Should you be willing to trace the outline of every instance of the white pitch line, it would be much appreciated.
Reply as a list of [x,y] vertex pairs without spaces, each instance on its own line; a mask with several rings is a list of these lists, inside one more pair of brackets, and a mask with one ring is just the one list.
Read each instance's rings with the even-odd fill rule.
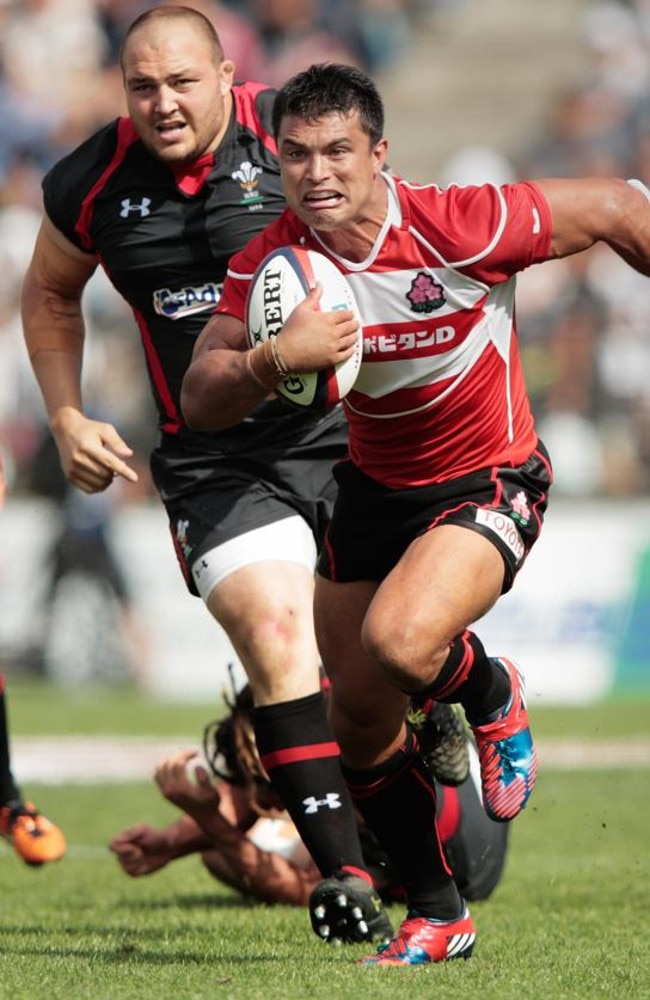
[[163,757],[179,750],[193,747],[200,750],[193,737],[173,736],[163,739],[111,736],[54,736],[50,737],[17,737],[12,740],[12,770],[18,783],[35,782],[45,784],[145,781],[152,778],[156,766]]
[[[12,769],[18,783],[33,782],[47,784],[146,781],[152,778],[156,766],[164,756],[186,748],[199,747],[195,738],[180,736],[164,738],[92,736],[22,737],[12,739]],[[650,739],[633,738],[628,740],[587,741],[566,739],[537,741],[541,767],[551,770],[650,768]]]

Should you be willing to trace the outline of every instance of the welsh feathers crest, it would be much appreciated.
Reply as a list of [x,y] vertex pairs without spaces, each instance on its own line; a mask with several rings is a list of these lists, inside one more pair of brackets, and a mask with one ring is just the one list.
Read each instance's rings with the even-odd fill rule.
[[246,190],[251,190],[257,187],[257,179],[262,173],[262,169],[252,165],[249,161],[245,161],[240,164],[239,169],[235,170],[231,175],[234,180],[238,181],[242,188]]

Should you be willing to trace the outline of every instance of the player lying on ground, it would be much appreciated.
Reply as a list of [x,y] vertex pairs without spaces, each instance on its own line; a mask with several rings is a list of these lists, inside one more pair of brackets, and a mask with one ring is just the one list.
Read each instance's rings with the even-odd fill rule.
[[[163,796],[183,811],[181,817],[160,830],[141,822],[116,835],[109,844],[124,871],[134,878],[155,872],[177,859],[198,852],[208,872],[229,887],[263,902],[305,906],[321,876],[264,772],[256,750],[252,722],[252,699],[247,685],[230,704],[231,712],[225,719],[206,728],[204,743],[205,764],[194,750],[185,750],[162,759],[154,775]],[[496,886],[504,868],[509,826],[490,821],[483,808],[478,790],[478,760],[474,746],[457,724],[458,717],[449,706],[439,706],[438,726],[445,729],[444,747],[464,776],[456,788],[436,781],[439,833],[460,892],[469,900],[487,898]],[[359,824],[365,859],[378,891],[386,903],[404,899],[398,876],[359,816]],[[459,732],[469,752],[471,770],[458,761],[456,742]]]

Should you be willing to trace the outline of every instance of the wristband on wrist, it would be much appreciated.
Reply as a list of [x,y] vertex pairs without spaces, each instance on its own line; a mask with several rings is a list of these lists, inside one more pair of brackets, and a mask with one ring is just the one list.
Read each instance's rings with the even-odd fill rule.
[[269,338],[273,359],[278,377],[282,380],[288,377],[290,372],[279,350],[277,342],[277,337],[274,335]]
[[269,340],[265,342],[246,352],[246,363],[249,374],[258,385],[268,391],[274,390],[283,377],[279,375]]

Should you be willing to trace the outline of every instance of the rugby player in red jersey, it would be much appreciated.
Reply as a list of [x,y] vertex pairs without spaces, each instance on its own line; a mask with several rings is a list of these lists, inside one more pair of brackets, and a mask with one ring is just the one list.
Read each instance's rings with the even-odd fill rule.
[[[441,851],[435,820],[435,795],[404,717],[411,697],[462,704],[479,748],[485,809],[497,821],[511,821],[527,803],[538,769],[519,669],[506,657],[488,655],[472,626],[509,590],[540,532],[552,479],[551,460],[537,435],[523,379],[515,322],[515,276],[527,266],[582,251],[602,240],[639,272],[650,275],[650,195],[641,183],[622,179],[555,179],[463,187],[415,184],[387,174],[382,100],[372,80],[352,67],[322,64],[295,76],[280,89],[273,114],[288,210],[231,261],[222,299],[197,344],[181,395],[186,420],[196,428],[226,427],[243,417],[280,378],[264,343],[249,351],[244,326],[244,304],[252,275],[269,250],[293,244],[326,254],[348,278],[360,310],[365,350],[358,380],[344,402],[350,430],[350,457],[334,467],[339,492],[318,565],[315,601],[316,632],[324,667],[332,682],[330,719],[341,748],[346,778],[360,812],[401,875],[407,898],[407,916],[395,939],[364,962],[374,965],[415,965],[471,955],[477,931]],[[358,323],[352,312],[320,312],[318,286],[290,314],[277,337],[276,351],[288,373],[318,371],[348,357],[354,349]]]

